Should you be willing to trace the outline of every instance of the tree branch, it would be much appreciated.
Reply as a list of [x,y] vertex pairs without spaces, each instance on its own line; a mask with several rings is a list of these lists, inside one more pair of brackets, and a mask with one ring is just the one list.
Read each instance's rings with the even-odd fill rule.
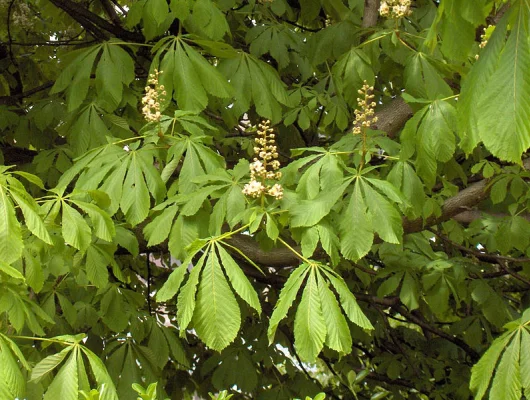
[[380,0],[364,0],[364,13],[362,23],[362,28],[368,28],[376,25],[378,20],[379,12]]
[[[93,13],[79,4],[68,0],[50,0],[54,5],[64,11],[88,30],[93,30],[95,27],[112,34],[121,39],[129,41],[144,42],[144,37],[139,33],[133,32],[126,30],[120,26],[117,26],[113,24]],[[108,38],[107,34],[103,33],[101,34]]]
[[439,329],[428,324],[408,311],[403,306],[399,305],[392,306],[392,308],[401,315],[409,321],[432,333],[453,343],[465,351],[472,361],[475,362],[480,358],[480,355],[472,348],[469,345],[459,338],[451,335]]

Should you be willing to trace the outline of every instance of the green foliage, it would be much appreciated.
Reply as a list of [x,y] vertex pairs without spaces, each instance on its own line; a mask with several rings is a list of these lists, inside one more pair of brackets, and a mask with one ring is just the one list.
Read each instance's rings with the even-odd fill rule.
[[384,18],[386,2],[292,0],[160,0],[80,2],[32,0],[0,4],[0,104],[0,398],[85,400],[218,398],[295,399],[353,398],[436,399],[516,399],[530,396],[529,328],[530,246],[528,150],[530,146],[530,0],[416,1],[403,18]]

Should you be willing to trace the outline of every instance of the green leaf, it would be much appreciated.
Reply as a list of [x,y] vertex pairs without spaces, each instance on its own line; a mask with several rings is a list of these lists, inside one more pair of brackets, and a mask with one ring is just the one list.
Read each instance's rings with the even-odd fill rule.
[[338,276],[330,269],[326,268],[324,272],[339,295],[341,304],[348,318],[354,323],[364,329],[371,330],[374,328],[369,319],[364,314],[360,308],[355,298],[344,281],[342,277]]
[[66,400],[78,400],[79,383],[78,366],[77,368],[78,356],[77,348],[70,352],[70,356],[61,368],[55,377],[45,393],[44,400],[55,400],[59,399]]
[[404,73],[405,79],[405,90],[411,95],[417,98],[432,99],[449,97],[453,94],[451,89],[428,59],[427,55],[420,52],[413,54],[407,62]]
[[184,333],[192,319],[196,305],[195,296],[199,279],[200,273],[203,267],[208,251],[207,250],[193,267],[189,275],[189,277],[186,283],[182,288],[178,296],[177,305],[177,319],[181,335]]
[[141,164],[136,153],[131,154],[131,161],[123,186],[123,194],[121,199],[120,206],[125,215],[127,220],[131,225],[135,226],[144,220],[149,213],[150,203],[149,191],[145,182],[142,172]]
[[25,277],[16,269],[3,261],[0,260],[0,271],[4,273],[13,278],[18,279],[25,281]]
[[350,199],[349,203],[343,218],[341,219],[340,228],[341,237],[340,242],[341,248],[341,252],[345,258],[352,260],[357,260],[365,256],[370,250],[373,244],[374,236],[372,221],[372,216],[368,214],[366,205],[362,195],[359,181],[356,181]]
[[88,360],[93,373],[97,383],[98,383],[99,395],[99,400],[118,400],[118,396],[113,382],[105,366],[101,360],[92,351],[85,347],[81,345],[81,349],[86,356]]
[[148,240],[148,247],[154,246],[161,243],[168,238],[175,217],[178,210],[178,206],[174,205],[167,208],[159,215],[153,219],[150,223],[146,225],[143,231],[145,236]]
[[49,356],[40,361],[32,370],[31,375],[30,381],[37,382],[44,377],[59,365],[72,350],[74,346],[70,346],[57,353]]
[[[122,100],[123,90],[123,85],[127,86],[134,80],[134,64],[132,59],[127,52],[118,45],[110,43],[106,43],[102,46],[103,50],[96,69],[96,86],[98,93],[98,98],[103,102],[105,110],[112,111],[116,109]],[[149,4],[156,3],[157,0],[147,2]]]
[[231,256],[226,252],[222,246],[217,244],[216,246],[219,252],[221,263],[230,281],[232,286],[236,292],[247,304],[253,308],[261,315],[261,307],[258,296],[255,290],[244,273]]
[[326,325],[322,311],[321,299],[319,295],[319,287],[317,273],[314,267],[310,267],[310,273],[299,304],[296,312],[294,328],[295,346],[297,352],[302,360],[306,361],[313,362],[322,349],[327,333]]
[[507,332],[495,340],[486,352],[481,358],[478,363],[473,366],[470,383],[470,388],[475,394],[475,400],[479,400],[483,398],[488,389],[494,371],[502,352],[513,337],[513,332]]
[[322,192],[316,197],[310,200],[302,200],[289,211],[292,217],[291,222],[292,227],[312,226],[316,224],[330,212],[333,207],[341,197],[347,186],[351,183],[351,178],[341,185],[334,188],[328,191]]
[[62,201],[62,234],[66,243],[81,251],[85,251],[87,249],[91,242],[92,237],[90,228],[79,212],[69,205],[64,201]]
[[114,224],[108,214],[95,205],[77,200],[71,201],[81,209],[87,213],[91,220],[94,227],[94,234],[101,239],[102,239],[111,243],[116,233]]
[[22,211],[26,225],[33,234],[48,244],[52,244],[51,238],[41,218],[38,214],[38,206],[31,196],[25,192],[23,193],[17,189],[11,187],[10,192],[11,196],[16,202]]
[[482,51],[479,59],[463,82],[461,93],[458,102],[458,111],[459,133],[462,137],[462,141],[460,145],[466,153],[470,153],[481,139],[480,135],[477,128],[478,119],[481,115],[481,110],[478,109],[478,102],[482,94],[486,92],[488,83],[491,77],[495,72],[499,57],[504,45],[510,14],[508,11],[501,19],[496,26],[494,31],[488,42],[486,48]]
[[6,188],[0,184],[0,259],[6,263],[9,264],[19,259],[22,254],[23,247],[22,236],[20,225],[16,218],[14,207],[7,195]]
[[[175,269],[172,272],[157,294],[156,298],[158,302],[166,301],[172,298],[178,291],[184,278],[185,273],[196,254],[203,248],[206,242],[202,240],[197,240],[189,246],[186,259]],[[201,261],[199,261],[196,266],[191,270],[194,271]]]
[[267,333],[269,341],[269,344],[272,344],[279,322],[286,316],[289,309],[294,301],[303,282],[309,270],[309,266],[306,264],[301,264],[296,270],[292,272],[281,291],[279,298],[275,306],[269,322],[269,327]]
[[88,246],[86,254],[86,271],[88,279],[93,283],[96,287],[101,288],[105,287],[108,283],[108,274],[107,267],[110,263],[111,256],[101,247],[95,244]]
[[374,229],[384,241],[395,244],[399,243],[403,235],[402,219],[399,213],[391,203],[368,185],[361,181],[361,183],[365,196],[365,201],[368,206],[368,210],[372,215],[374,221],[385,221],[385,224],[375,224]]
[[[494,72],[491,76],[476,106],[475,112],[477,123],[477,136],[481,139],[488,150],[495,156],[503,160],[520,163],[522,154],[530,147],[530,79],[527,72],[530,68],[530,48],[529,39],[530,7],[525,1],[515,3],[512,11],[517,18],[504,48],[499,56],[499,61]],[[500,108],[503,113],[497,113]]]
[[318,284],[323,316],[327,330],[326,341],[326,345],[330,348],[342,354],[347,354],[351,352],[352,344],[352,340],[349,328],[346,320],[342,312],[335,296],[329,288],[328,283],[320,276]]
[[70,111],[77,109],[83,102],[87,95],[90,83],[90,77],[94,62],[101,49],[101,45],[98,45],[77,51],[78,56],[61,72],[50,92],[52,94],[66,90],[68,109]]
[[494,377],[489,395],[491,399],[502,398],[508,400],[519,400],[521,397],[521,379],[519,367],[520,339],[520,331],[518,329],[510,343],[506,348],[499,363]]
[[199,337],[204,341],[206,345],[215,350],[220,351],[229,345],[235,338],[239,330],[241,322],[240,309],[232,291],[229,286],[223,273],[214,247],[212,246],[208,254],[208,257],[202,272],[197,295],[196,305],[193,316],[193,321],[194,327]]

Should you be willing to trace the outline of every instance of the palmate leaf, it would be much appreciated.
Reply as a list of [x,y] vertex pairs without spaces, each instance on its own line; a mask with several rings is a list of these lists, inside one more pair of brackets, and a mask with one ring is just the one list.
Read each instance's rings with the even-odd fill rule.
[[[3,391],[9,393],[8,397],[4,398],[23,398],[25,394],[26,384],[26,380],[19,367],[17,360],[21,357],[20,361],[28,370],[29,368],[24,357],[16,345],[8,338],[0,333],[0,364],[3,368],[0,368],[0,387],[5,384]],[[17,349],[15,354],[12,349]],[[0,389],[0,394],[2,394],[2,389]]]
[[[206,245],[206,241],[202,240],[198,240],[191,244],[188,249],[188,256],[170,275],[167,281],[163,285],[156,295],[156,300],[159,302],[167,301],[177,294],[178,291],[183,280],[188,267],[195,255]],[[194,267],[195,270],[199,264],[198,262]]]
[[177,101],[179,109],[198,112],[203,110],[208,105],[208,94],[221,98],[228,98],[231,93],[231,88],[227,81],[214,66],[209,63],[205,58],[192,47],[176,37],[173,41],[167,42],[158,50],[152,68],[156,68],[158,60],[163,52],[166,52],[161,60],[159,69],[164,72],[160,78],[160,84],[164,85],[165,89],[168,94],[168,100],[172,97]]
[[225,60],[220,63],[219,68],[229,80],[234,89],[234,94],[235,100],[233,106],[233,110],[235,115],[239,116],[249,110],[251,104],[254,104],[259,115],[274,122],[280,121],[281,115],[281,104],[289,106],[290,104],[286,89],[284,83],[280,80],[276,71],[268,64],[246,53],[240,52],[237,57]]
[[68,358],[55,377],[45,393],[44,400],[54,400],[58,399],[71,400],[78,400],[79,384],[79,375],[77,363],[78,361],[78,350],[74,347]]
[[[530,68],[530,46],[529,39],[530,5],[529,1],[520,1],[515,3],[512,12],[516,15],[514,25],[504,48],[500,54],[498,63],[494,72],[491,76],[475,108],[477,137],[481,139],[488,150],[495,156],[503,160],[514,162],[520,162],[521,155],[530,147],[530,81],[527,72]],[[497,113],[500,108],[502,113]]]
[[297,227],[312,226],[318,223],[323,218],[330,213],[331,210],[341,197],[353,178],[347,179],[344,183],[328,191],[322,192],[317,196],[310,200],[302,200],[289,210],[292,217],[291,222],[291,227]]
[[480,400],[488,393],[489,398],[500,398],[513,400],[520,399],[523,389],[526,396],[530,388],[530,357],[528,351],[530,347],[530,332],[528,328],[528,309],[523,315],[522,319],[511,322],[504,327],[510,329],[495,340],[477,364],[473,366],[470,384],[470,388],[474,392],[475,400]]
[[344,257],[351,260],[357,260],[365,256],[370,250],[372,246],[374,238],[372,219],[372,215],[367,212],[366,204],[362,195],[361,188],[359,181],[356,181],[349,202],[348,206],[340,224],[340,250]]
[[114,384],[105,366],[99,357],[98,357],[90,350],[82,345],[81,349],[87,358],[93,374],[99,386],[98,388],[100,396],[99,399],[102,400],[118,400],[118,398]]
[[19,259],[22,254],[23,246],[21,229],[19,221],[17,220],[13,204],[7,193],[7,188],[0,184],[0,259],[9,264]]
[[478,61],[473,67],[467,76],[463,81],[461,95],[458,101],[458,116],[459,134],[463,137],[460,146],[465,152],[470,153],[481,140],[476,126],[480,115],[476,114],[477,108],[477,100],[486,89],[486,85],[495,71],[499,56],[504,46],[510,13],[506,13],[496,26],[494,31],[489,39],[486,47],[481,53]]
[[85,251],[91,243],[92,238],[91,229],[80,213],[75,209],[69,205],[65,201],[61,201],[62,205],[62,234],[66,243],[81,251]]
[[272,344],[274,339],[275,334],[280,321],[286,317],[288,311],[295,299],[301,286],[309,271],[309,266],[306,264],[301,264],[296,270],[292,272],[281,291],[279,298],[274,308],[274,310],[270,318],[269,325],[267,333],[269,341],[269,344]]
[[211,245],[208,257],[202,271],[193,318],[193,325],[199,337],[210,347],[215,350],[220,351],[229,345],[235,338],[239,330],[241,322],[240,311],[239,306],[230,288],[221,268],[218,257],[215,251],[215,247]]
[[371,86],[374,81],[374,73],[371,64],[370,58],[361,49],[353,48],[349,52],[345,53],[334,65],[332,70],[334,82],[340,94],[343,96],[350,106],[355,106],[357,103],[358,91],[362,86],[364,81],[368,82]]
[[426,54],[419,52],[412,55],[407,62],[404,73],[405,77],[405,86],[407,93],[418,98],[429,99],[444,98],[453,95],[452,90],[429,60]]
[[[294,326],[295,346],[296,351],[300,356],[302,360],[313,362],[322,349],[325,341],[327,332],[326,325],[322,311],[322,307],[317,273],[314,267],[310,267],[309,271],[309,275],[296,313]],[[332,317],[329,314],[328,319]]]

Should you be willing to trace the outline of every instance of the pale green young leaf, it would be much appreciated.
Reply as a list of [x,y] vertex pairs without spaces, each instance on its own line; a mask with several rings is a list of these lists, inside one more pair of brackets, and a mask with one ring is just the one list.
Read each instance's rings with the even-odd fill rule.
[[325,341],[327,332],[326,325],[322,311],[321,299],[319,295],[319,291],[317,274],[314,267],[310,267],[310,273],[303,292],[302,297],[297,309],[294,326],[295,348],[301,359],[305,361],[313,362],[322,349]]
[[25,282],[25,278],[20,271],[1,260],[0,261],[0,271],[4,273],[13,278],[18,279]]
[[78,370],[77,365],[78,351],[74,348],[69,357],[56,375],[45,393],[44,400],[55,400],[59,399],[64,400],[78,400],[79,382]]
[[486,352],[477,363],[473,366],[470,383],[470,387],[475,395],[475,400],[479,400],[483,398],[489,388],[491,380],[501,354],[513,337],[513,332],[507,332],[495,340]]
[[318,282],[320,301],[321,299],[322,310],[327,330],[326,340],[325,342],[328,347],[342,354],[347,354],[351,352],[352,344],[352,339],[348,325],[335,296],[329,288],[328,284],[321,275]]
[[12,171],[12,174],[20,176],[24,178],[31,183],[32,183],[41,189],[44,190],[44,184],[41,179],[37,176],[33,174],[27,172],[21,171]]
[[31,375],[30,381],[37,382],[44,377],[59,365],[65,358],[73,349],[73,346],[69,346],[64,349],[58,353],[48,356],[35,365],[32,370]]
[[52,244],[51,238],[43,222],[41,217],[38,213],[38,206],[32,197],[26,192],[23,193],[15,188],[10,188],[10,194],[22,211],[26,225],[33,234],[48,244]]
[[294,301],[303,282],[309,270],[309,266],[306,264],[302,264],[297,269],[292,272],[281,291],[280,295],[270,319],[267,334],[269,340],[269,344],[272,344],[279,322],[286,316],[289,309]]
[[217,351],[220,351],[229,345],[235,338],[239,330],[241,322],[240,309],[233,293],[228,284],[224,275],[213,245],[210,250],[202,272],[197,295],[196,305],[193,316],[193,325],[198,335],[205,343],[209,347]]
[[100,395],[99,400],[118,400],[118,396],[113,382],[105,366],[99,357],[86,347],[81,346],[81,350],[86,356],[88,360],[93,374],[98,384],[99,394]]
[[222,246],[218,244],[215,244],[219,252],[221,263],[230,281],[232,286],[236,292],[247,304],[253,308],[261,315],[261,307],[258,296],[255,290],[244,273],[234,260]]
[[114,223],[106,212],[97,206],[93,204],[77,200],[72,200],[72,202],[81,209],[88,214],[93,225],[94,229],[93,231],[96,236],[111,243],[116,233]]
[[0,337],[0,364],[3,368],[0,368],[0,379],[7,387],[10,394],[10,398],[23,398],[25,394],[26,384],[26,380],[19,368],[17,360],[10,349],[15,344],[11,342],[11,346],[9,346],[7,340],[2,334]]
[[490,399],[496,399],[517,400],[521,399],[521,382],[519,358],[520,354],[520,336],[521,332],[519,328],[515,333],[513,338],[510,343],[505,349],[499,363],[494,375],[491,388],[489,395]]
[[166,281],[158,292],[156,296],[157,302],[161,302],[166,301],[172,298],[179,290],[187,270],[187,264],[182,264],[176,267],[171,273]]
[[16,217],[15,211],[11,200],[7,195],[7,191],[4,186],[0,185],[0,259],[9,264],[19,259],[22,254],[23,246],[21,229],[20,224]]
[[87,249],[91,242],[92,237],[90,228],[80,213],[64,201],[62,201],[62,234],[66,243],[81,251],[85,251]]

